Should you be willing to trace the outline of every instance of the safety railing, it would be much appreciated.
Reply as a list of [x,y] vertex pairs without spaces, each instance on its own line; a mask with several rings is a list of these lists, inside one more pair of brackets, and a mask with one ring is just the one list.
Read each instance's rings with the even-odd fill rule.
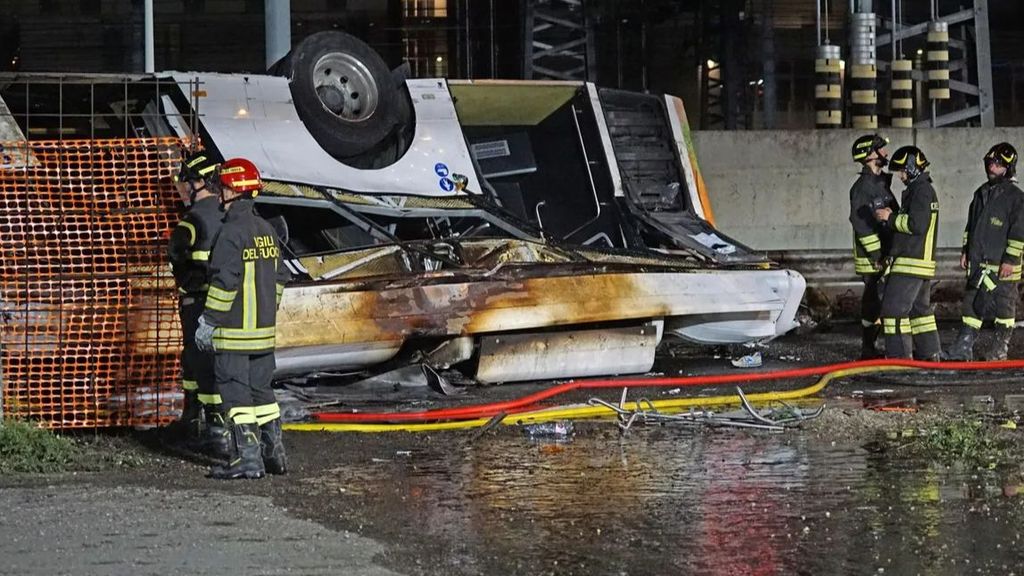
[[23,141],[0,143],[4,154],[0,169],[0,344],[2,406],[4,417],[33,420],[55,428],[158,425],[177,417],[181,401],[177,359],[181,339],[174,286],[166,260],[166,240],[178,217],[178,203],[171,179],[172,166],[177,164],[181,141],[173,138]]

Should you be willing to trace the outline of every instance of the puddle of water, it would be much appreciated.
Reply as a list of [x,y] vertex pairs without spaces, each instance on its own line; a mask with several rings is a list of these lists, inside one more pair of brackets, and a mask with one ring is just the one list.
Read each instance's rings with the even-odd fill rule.
[[421,539],[446,548],[466,570],[500,573],[744,574],[1006,574],[1018,569],[1024,556],[1021,534],[1024,518],[1024,496],[1007,496],[1020,481],[1020,475],[1004,480],[997,476],[937,468],[927,463],[876,455],[838,439],[835,443],[799,433],[775,434],[726,431],[703,432],[671,427],[636,428],[623,438],[609,425],[589,424],[570,443],[550,444],[534,442],[513,431],[480,439],[469,448],[417,451],[407,456],[336,469],[316,482],[369,494],[367,487],[388,486],[377,505]]

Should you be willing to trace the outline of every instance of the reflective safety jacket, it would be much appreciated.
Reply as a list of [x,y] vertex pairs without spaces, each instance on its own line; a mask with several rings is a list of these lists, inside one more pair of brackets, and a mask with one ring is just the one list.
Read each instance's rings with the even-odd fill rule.
[[989,270],[997,272],[1000,264],[1006,263],[1014,265],[1013,275],[1006,280],[1020,281],[1024,246],[1024,192],[1008,179],[1002,178],[984,184],[975,192],[968,213],[967,225],[963,237],[963,253],[967,255],[969,276],[976,270]]
[[282,261],[278,237],[269,223],[256,213],[252,199],[243,198],[235,201],[227,212],[224,223],[213,249],[210,264],[210,284],[204,312],[205,319],[215,327],[213,342],[217,352],[256,354],[274,351],[275,346],[276,310],[289,275]]
[[891,174],[874,174],[865,166],[850,191],[850,221],[853,228],[855,269],[857,274],[868,275],[880,273],[882,269],[878,265],[889,254],[892,238],[892,230],[886,223],[877,221],[874,214],[875,207],[884,206],[896,211],[900,208],[890,188]]
[[891,253],[892,262],[889,273],[928,278],[934,278],[936,265],[934,256],[938,224],[938,211],[939,207],[936,194],[929,174],[925,173],[920,175],[907,186],[902,194],[900,211],[891,213],[888,223],[894,232]]
[[172,232],[168,247],[168,255],[179,292],[192,295],[205,295],[208,285],[210,253],[216,237],[221,227],[224,214],[217,197],[212,196],[196,201]]

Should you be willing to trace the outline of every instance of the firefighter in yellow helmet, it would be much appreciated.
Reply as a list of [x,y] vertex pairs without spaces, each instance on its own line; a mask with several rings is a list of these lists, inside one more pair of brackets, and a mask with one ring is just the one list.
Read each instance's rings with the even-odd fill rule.
[[992,147],[983,159],[988,181],[975,191],[969,208],[967,224],[964,233],[960,266],[966,271],[967,283],[962,309],[962,323],[956,339],[945,356],[950,360],[969,361],[974,359],[974,342],[984,320],[994,320],[995,336],[991,349],[982,355],[987,360],[1003,360],[1007,359],[1009,342],[1014,328],[1024,245],[1024,194],[1014,181],[1018,153],[1010,143],[1001,143]]
[[185,431],[185,439],[190,448],[206,452],[215,457],[227,458],[230,441],[220,408],[221,399],[215,390],[213,356],[197,349],[194,336],[207,296],[210,251],[221,226],[223,215],[218,197],[210,183],[218,164],[211,154],[202,150],[196,150],[185,154],[175,180],[182,201],[190,208],[172,232],[168,246],[168,255],[179,292],[179,313],[183,334],[183,346],[181,364],[184,395],[184,408],[181,420]]
[[234,453],[226,465],[214,467],[210,472],[211,477],[220,479],[261,478],[265,473],[282,474],[286,472],[285,450],[282,441],[280,411],[271,386],[275,363],[274,356],[277,308],[289,275],[282,261],[280,241],[272,226],[256,212],[253,199],[263,186],[257,167],[249,160],[236,158],[225,161],[219,168],[217,181],[226,214],[223,225],[212,252],[210,264],[210,284],[205,308],[196,333],[196,340],[200,347],[215,352],[215,376],[234,440]]
[[859,176],[850,191],[850,221],[853,229],[854,259],[856,273],[861,276],[864,286],[861,303],[862,341],[861,360],[879,357],[874,345],[881,330],[879,322],[883,281],[883,263],[888,256],[892,241],[892,231],[885,222],[879,222],[875,217],[874,210],[882,206],[898,211],[898,204],[890,188],[892,175],[882,172],[888,161],[885,150],[888,140],[877,134],[869,134],[856,139],[852,147],[852,158],[862,166]]
[[885,207],[875,210],[876,219],[887,224],[894,232],[889,264],[886,269],[887,278],[880,313],[886,345],[886,356],[890,358],[914,358],[919,360],[938,361],[941,352],[933,306],[930,301],[930,291],[935,272],[935,248],[938,223],[938,200],[931,178],[926,170],[930,163],[921,150],[913,146],[905,146],[893,152],[889,163],[890,171],[897,174],[905,186],[898,211]]

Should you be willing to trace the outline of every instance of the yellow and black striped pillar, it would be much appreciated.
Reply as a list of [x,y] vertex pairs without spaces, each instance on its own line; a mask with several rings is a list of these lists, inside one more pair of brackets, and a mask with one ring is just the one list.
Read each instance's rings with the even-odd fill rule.
[[911,60],[900,59],[892,61],[891,87],[890,91],[891,99],[891,125],[895,128],[912,128],[914,119],[913,100],[913,81],[912,76],[913,64]]
[[840,128],[842,124],[842,112],[841,65],[839,47],[834,45],[823,45],[818,47],[818,56],[815,62],[815,96],[816,128]]
[[931,22],[927,36],[927,58],[928,94],[930,99],[937,100],[946,100],[950,98],[949,81],[950,77],[949,66],[949,41],[948,24],[944,22]]
[[877,113],[877,88],[876,84],[877,72],[875,64],[852,64],[850,74],[851,121],[854,128],[864,130],[874,129],[878,128]]

